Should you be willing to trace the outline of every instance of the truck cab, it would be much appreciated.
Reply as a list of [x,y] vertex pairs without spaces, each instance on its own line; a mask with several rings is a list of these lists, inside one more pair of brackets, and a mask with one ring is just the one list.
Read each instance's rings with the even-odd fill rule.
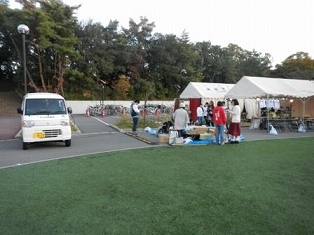
[[23,101],[21,107],[16,110],[21,116],[21,124],[23,143],[23,151],[29,148],[29,144],[39,142],[64,142],[67,147],[71,146],[71,128],[69,115],[72,111],[71,108],[66,107],[65,99],[61,95],[54,93],[29,93],[24,96]]

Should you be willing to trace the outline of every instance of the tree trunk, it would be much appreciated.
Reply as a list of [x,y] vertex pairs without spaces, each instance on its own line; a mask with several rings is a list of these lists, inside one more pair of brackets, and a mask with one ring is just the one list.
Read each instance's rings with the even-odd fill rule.
[[58,77],[56,77],[58,84],[57,82],[56,93],[61,93],[62,96],[64,96],[63,86],[64,82],[63,74],[64,72],[63,73],[62,62],[60,54],[58,57]]
[[43,74],[42,63],[41,58],[41,54],[40,50],[36,44],[36,48],[38,53],[38,58],[39,70],[39,74],[42,85],[42,87],[43,91],[47,92],[47,90],[44,79]]

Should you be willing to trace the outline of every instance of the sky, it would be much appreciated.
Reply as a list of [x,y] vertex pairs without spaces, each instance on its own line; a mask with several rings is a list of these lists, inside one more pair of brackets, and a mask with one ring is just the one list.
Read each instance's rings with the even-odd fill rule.
[[155,27],[153,33],[173,34],[180,38],[183,31],[187,32],[191,42],[198,42],[209,41],[214,45],[218,45],[222,47],[227,47],[229,43],[235,44],[245,50],[253,51],[254,50],[264,54],[269,53],[272,57],[273,66],[284,61],[287,57],[300,51],[308,53],[311,58],[314,59],[314,0],[308,0],[199,0],[110,0],[63,0],[64,3],[71,6],[82,5],[75,13],[79,21],[84,21],[93,20],[94,23],[99,22],[104,26],[108,25],[110,20],[115,20],[119,21],[119,25],[128,28],[128,23],[130,18],[139,23],[141,17],[146,17],[150,23],[154,21]]

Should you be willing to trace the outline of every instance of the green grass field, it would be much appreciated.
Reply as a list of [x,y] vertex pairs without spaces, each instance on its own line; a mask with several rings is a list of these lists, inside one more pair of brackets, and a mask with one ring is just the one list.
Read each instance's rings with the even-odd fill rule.
[[298,235],[314,235],[314,138],[309,138],[245,142],[238,145],[211,146],[167,146],[107,153],[14,167],[0,170],[0,201],[0,234],[39,235],[63,234],[84,235],[122,234],[147,235],[160,234],[191,235],[228,234],[251,235],[255,234]]

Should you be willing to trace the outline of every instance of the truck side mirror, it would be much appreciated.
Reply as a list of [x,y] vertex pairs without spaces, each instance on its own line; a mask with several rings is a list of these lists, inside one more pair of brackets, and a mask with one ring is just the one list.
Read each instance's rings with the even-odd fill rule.
[[21,108],[17,108],[17,113],[19,114],[23,114],[23,110]]
[[72,108],[71,107],[67,107],[67,110],[69,114],[72,114]]

